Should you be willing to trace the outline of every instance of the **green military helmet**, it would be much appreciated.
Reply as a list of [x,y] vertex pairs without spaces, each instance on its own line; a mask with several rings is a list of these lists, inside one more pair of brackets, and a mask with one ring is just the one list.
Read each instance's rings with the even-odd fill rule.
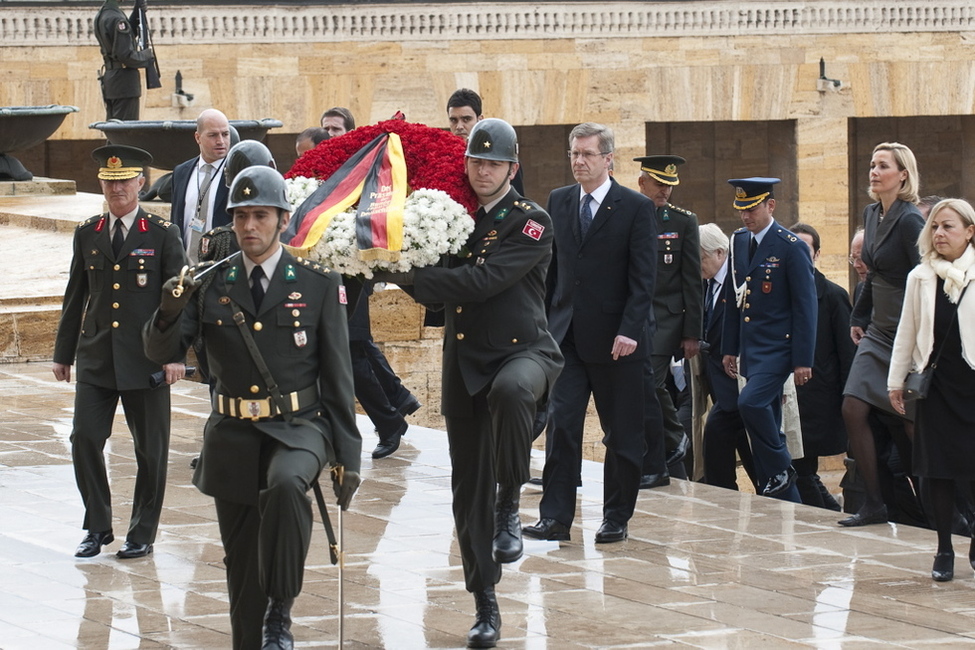
[[229,191],[227,206],[227,211],[232,214],[233,208],[245,206],[265,206],[276,207],[291,212],[291,206],[287,198],[286,184],[283,177],[277,170],[261,165],[253,165],[242,170],[234,179]]
[[503,120],[495,118],[487,118],[476,123],[469,135],[467,145],[466,156],[473,158],[502,161],[518,163],[518,148],[516,132],[510,124]]
[[245,168],[255,165],[261,165],[276,169],[276,164],[270,151],[263,143],[255,140],[244,140],[233,145],[228,152],[224,169],[224,176],[227,187],[231,186],[236,175]]

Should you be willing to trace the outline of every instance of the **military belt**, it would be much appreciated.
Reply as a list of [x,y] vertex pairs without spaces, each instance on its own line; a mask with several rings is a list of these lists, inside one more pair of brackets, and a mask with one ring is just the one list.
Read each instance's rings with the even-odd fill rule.
[[104,60],[104,66],[107,70],[116,69],[122,69],[126,67],[122,62],[112,61]]
[[304,389],[281,395],[287,411],[281,411],[272,397],[254,399],[215,394],[213,398],[213,409],[220,414],[241,419],[258,420],[274,417],[280,415],[298,412],[314,406],[319,402],[318,386],[311,386]]

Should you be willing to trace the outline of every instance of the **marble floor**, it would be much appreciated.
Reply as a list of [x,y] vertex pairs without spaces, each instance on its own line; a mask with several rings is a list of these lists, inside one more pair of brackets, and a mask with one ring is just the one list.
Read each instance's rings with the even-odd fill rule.
[[[935,543],[932,532],[891,524],[850,530],[837,527],[835,513],[680,481],[642,494],[625,543],[595,546],[594,533],[600,522],[601,465],[586,462],[572,542],[526,541],[525,558],[506,568],[498,590],[503,620],[501,647],[539,649],[682,647],[699,648],[939,648],[975,646],[975,579],[965,559],[967,540],[957,538],[956,580],[934,584],[929,576]],[[183,381],[173,391],[174,415],[166,506],[153,556],[121,562],[114,555],[118,541],[90,561],[73,558],[83,513],[73,479],[69,447],[73,386],[55,383],[47,364],[0,364],[0,649],[228,648],[230,641],[222,556],[212,504],[191,485],[189,461],[195,455],[207,405],[205,388]],[[449,463],[444,432],[412,427],[401,450],[388,459],[363,461],[364,483],[344,523],[346,548],[344,639],[347,648],[460,648],[473,619],[473,600],[465,591],[450,512]],[[338,646],[337,594],[340,574],[328,561],[324,532],[316,530],[293,629],[300,649]],[[125,531],[135,462],[121,414],[107,449],[117,511],[115,531]],[[534,522],[540,491],[527,485],[522,498],[523,520]],[[375,441],[367,420],[359,420],[369,451]]]

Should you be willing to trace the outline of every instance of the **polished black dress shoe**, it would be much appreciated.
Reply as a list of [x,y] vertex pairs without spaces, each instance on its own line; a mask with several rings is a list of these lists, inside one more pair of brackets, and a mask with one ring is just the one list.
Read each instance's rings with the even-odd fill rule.
[[641,476],[639,487],[641,489],[649,489],[666,486],[670,485],[670,475],[666,470],[665,472],[653,474],[645,474]]
[[622,541],[626,539],[628,535],[627,524],[621,524],[609,519],[604,519],[595,536],[595,543],[610,543]]
[[496,519],[492,550],[492,555],[495,562],[500,563],[513,563],[523,556],[522,528],[519,513],[520,485],[499,486],[496,503]]
[[88,532],[77,548],[75,553],[75,557],[93,557],[100,554],[102,546],[112,543],[114,540],[113,530],[109,530],[102,532]]
[[541,477],[531,477],[528,481],[529,484],[537,486],[542,486],[543,484],[543,478]]
[[690,447],[690,440],[688,436],[684,434],[676,448],[667,453],[665,463],[668,466],[681,461],[686,457]]
[[797,471],[790,465],[782,472],[771,477],[762,491],[762,496],[775,497],[781,495],[790,489],[795,483],[797,479]]
[[467,635],[467,648],[491,648],[495,647],[500,637],[501,619],[494,588],[490,587],[484,591],[474,592],[476,607],[476,614],[475,623]]
[[279,599],[271,598],[265,614],[263,626],[263,639],[262,650],[294,650],[294,641],[290,628],[292,621],[290,613],[294,599]]
[[391,455],[399,448],[402,436],[406,433],[409,425],[405,422],[402,423],[401,429],[393,434],[388,438],[380,441],[372,453],[372,459],[380,459]]
[[523,528],[523,534],[536,539],[555,541],[566,541],[570,540],[570,532],[568,527],[552,518],[542,518],[536,524],[529,526]]
[[970,564],[974,570],[975,568],[975,538],[974,536],[970,544],[969,555]]
[[942,552],[935,555],[931,576],[934,581],[943,582],[951,581],[953,578],[954,556],[954,552]]
[[879,509],[871,512],[865,512],[862,510],[844,519],[838,521],[838,524],[847,527],[856,527],[868,525],[886,523],[888,520],[888,513],[886,505],[882,505]]
[[126,540],[117,553],[117,557],[121,559],[132,559],[144,557],[150,555],[153,551],[153,544],[139,544]]
[[415,396],[411,395],[409,397],[396,407],[398,412],[404,417],[411,415],[420,409],[422,405]]

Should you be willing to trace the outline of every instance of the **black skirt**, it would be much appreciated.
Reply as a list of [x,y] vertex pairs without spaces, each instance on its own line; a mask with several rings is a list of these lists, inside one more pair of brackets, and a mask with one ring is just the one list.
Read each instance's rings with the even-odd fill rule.
[[914,471],[919,476],[948,479],[975,480],[975,372],[962,357],[959,323],[955,317],[957,307],[949,301],[943,290],[943,281],[938,279],[934,326],[934,343],[932,359],[944,341],[944,347],[934,372],[928,398],[917,403],[916,428],[914,446]]

